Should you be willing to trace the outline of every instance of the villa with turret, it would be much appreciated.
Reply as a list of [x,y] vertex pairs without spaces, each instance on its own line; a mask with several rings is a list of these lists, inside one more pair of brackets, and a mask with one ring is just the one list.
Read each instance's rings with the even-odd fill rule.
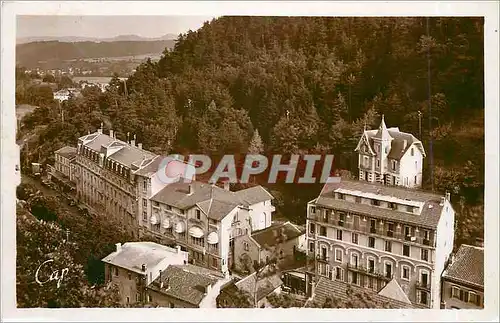
[[380,183],[388,185],[401,186],[411,188],[418,188],[422,186],[422,172],[423,158],[426,156],[422,142],[411,134],[400,131],[398,127],[387,128],[384,119],[382,115],[382,120],[378,130],[365,130],[355,150],[359,156],[358,164],[360,180],[372,183]]

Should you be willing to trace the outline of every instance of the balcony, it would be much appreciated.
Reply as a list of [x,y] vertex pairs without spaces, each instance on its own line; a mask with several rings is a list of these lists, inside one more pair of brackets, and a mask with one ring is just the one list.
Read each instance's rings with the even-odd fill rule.
[[425,239],[425,237],[422,242],[424,245],[431,246],[431,243],[429,239]]
[[422,290],[429,291],[429,292],[431,291],[431,287],[430,283],[426,282],[417,282],[416,284],[416,288]]
[[345,222],[342,220],[338,220],[337,225],[341,227],[344,227],[345,226]]
[[387,231],[386,234],[388,237],[394,237],[394,232],[392,231]]
[[316,258],[317,261],[322,262],[328,263],[329,261],[329,256],[325,256],[317,255]]
[[374,227],[370,227],[370,233],[376,234],[377,232],[376,228]]

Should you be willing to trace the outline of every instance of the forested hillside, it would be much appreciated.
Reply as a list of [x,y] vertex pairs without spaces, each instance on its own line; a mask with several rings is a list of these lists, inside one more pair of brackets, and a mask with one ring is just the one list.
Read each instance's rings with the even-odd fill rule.
[[17,63],[28,68],[35,67],[38,62],[49,61],[60,61],[76,59],[95,58],[112,57],[131,56],[155,53],[161,53],[164,49],[173,47],[175,40],[159,40],[155,41],[124,41],[102,42],[70,42],[48,41],[34,42],[16,45],[16,59]]
[[[434,163],[433,172],[436,192],[450,191],[458,213],[457,243],[471,242],[483,233],[484,150],[483,18],[368,18],[278,17],[223,17],[205,24],[200,30],[179,36],[173,51],[164,51],[164,57],[157,63],[147,62],[138,67],[136,73],[128,79],[126,92],[122,83],[112,80],[114,87],[102,95],[99,91],[85,90],[83,99],[72,100],[63,106],[65,113],[62,123],[58,109],[50,106],[43,107],[26,121],[25,132],[50,119],[50,124],[39,135],[39,148],[31,155],[45,157],[63,144],[75,144],[76,137],[95,130],[104,119],[107,129],[112,126],[119,138],[125,138],[127,132],[134,133],[145,148],[161,153],[171,152],[190,153],[201,152],[213,154],[246,153],[254,131],[258,129],[265,153],[333,153],[336,157],[336,167],[349,170],[356,174],[356,156],[353,152],[365,124],[369,128],[378,126],[381,114],[385,115],[386,124],[419,136],[418,110],[422,113],[422,138],[427,152],[425,171],[426,187],[431,188],[431,159]],[[304,223],[306,202],[318,194],[318,185],[305,190],[289,184],[272,187],[280,215]]]

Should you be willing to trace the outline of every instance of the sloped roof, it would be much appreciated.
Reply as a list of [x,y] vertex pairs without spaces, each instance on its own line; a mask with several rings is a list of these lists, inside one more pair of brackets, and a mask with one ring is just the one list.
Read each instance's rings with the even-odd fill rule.
[[404,309],[409,309],[413,308],[413,305],[380,295],[373,291],[372,290],[360,287],[336,280],[331,280],[321,277],[316,286],[314,296],[314,301],[321,305],[325,302],[327,297],[334,297],[344,301],[350,301],[354,300],[352,295],[348,295],[348,287],[350,286],[355,293],[365,293],[371,299],[373,303],[380,304],[380,307],[375,307],[371,304],[366,304],[365,308],[381,308]]
[[77,150],[76,147],[66,146],[65,146],[56,151],[55,150],[55,154],[58,154],[68,159],[71,159],[76,157]]
[[[196,181],[189,182],[191,183],[180,182],[169,184],[151,198],[151,200],[170,205],[185,210],[197,205],[206,213],[209,218],[220,220],[229,213],[236,207],[240,206],[249,207],[249,201],[261,200],[259,196],[263,196],[262,190],[267,194],[266,200],[270,200],[272,196],[262,188],[249,191],[249,189],[235,192],[229,191],[214,185],[209,184]],[[193,191],[189,195],[190,186]]]
[[451,279],[455,281],[473,285],[484,289],[484,248],[467,245],[461,245],[455,255],[452,263],[448,267],[443,274],[444,279],[445,278]]
[[[258,301],[266,297],[276,289],[282,285],[283,283],[277,274],[270,276],[261,278],[257,282],[257,299]],[[254,291],[256,279],[256,275],[254,271],[254,273],[250,275],[235,283],[235,286],[240,290],[246,291],[253,298],[255,294]]]
[[[429,192],[396,186],[387,186],[382,184],[357,181],[342,180],[339,182],[325,184],[319,196],[315,201],[317,205],[334,208],[336,209],[374,216],[384,219],[404,222],[416,225],[420,225],[431,228],[435,228],[439,221],[443,206],[441,205],[441,196],[437,194]],[[423,203],[421,214],[411,214],[387,208],[377,207],[371,205],[346,201],[335,198],[334,191],[339,190],[363,193],[369,193],[375,195],[379,195],[381,199],[393,197],[402,200],[413,201]]]
[[271,200],[275,198],[266,190],[261,186],[260,185],[240,190],[235,192],[236,195],[248,205],[252,205],[269,200]]
[[[155,291],[197,306],[202,301],[205,296],[206,287],[214,285],[219,280],[225,277],[218,272],[188,264],[184,265],[171,265],[152,283],[147,288]],[[162,289],[161,284],[162,280],[164,284]]]
[[374,138],[382,139],[382,137],[391,139],[391,150],[389,151],[388,158],[398,160],[400,160],[410,147],[415,143],[420,151],[425,157],[425,151],[423,146],[420,140],[416,138],[413,134],[402,132],[397,127],[387,128],[384,120],[383,117],[379,129],[373,130],[365,130],[361,139],[355,151],[358,151],[360,144],[364,137],[366,138],[372,152],[374,151]]
[[101,260],[104,262],[133,271],[142,273],[142,265],[144,264],[149,268],[156,266],[163,260],[173,254],[177,254],[178,250],[152,242],[128,242],[121,246],[120,250],[113,252]]
[[306,232],[289,222],[284,223],[274,224],[267,228],[253,232],[251,236],[261,247],[268,246],[273,246],[277,244],[277,237],[280,233],[280,232],[286,236],[286,241],[294,239],[304,234]]
[[393,278],[387,285],[378,292],[379,295],[408,304],[412,304],[408,297],[396,280]]

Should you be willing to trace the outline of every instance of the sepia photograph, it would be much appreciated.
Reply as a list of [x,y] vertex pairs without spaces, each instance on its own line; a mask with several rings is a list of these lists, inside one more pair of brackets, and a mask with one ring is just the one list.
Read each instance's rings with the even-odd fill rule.
[[[168,14],[133,15],[131,11],[125,15],[69,14],[15,14],[15,79],[9,79],[15,91],[15,171],[19,179],[10,181],[15,197],[14,227],[7,231],[14,243],[15,276],[1,278],[15,281],[14,302],[16,309],[124,308],[143,309],[296,309],[321,311],[331,309],[445,310],[485,310],[485,303],[498,309],[498,299],[485,292],[485,258],[487,217],[497,217],[498,209],[485,210],[486,168],[485,16],[473,15],[399,16],[271,15],[237,14],[180,15]],[[498,295],[498,264],[495,273],[492,286]]]

